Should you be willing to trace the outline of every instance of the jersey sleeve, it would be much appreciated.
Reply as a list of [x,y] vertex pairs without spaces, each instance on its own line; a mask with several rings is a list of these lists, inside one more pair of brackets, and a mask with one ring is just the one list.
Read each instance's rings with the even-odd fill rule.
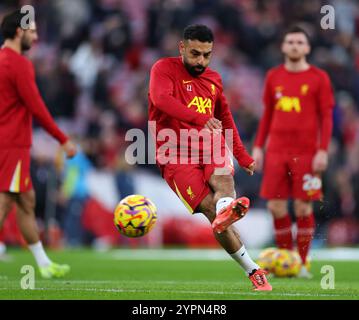
[[254,145],[254,146],[259,147],[263,147],[266,141],[269,131],[273,112],[274,102],[272,96],[270,78],[269,74],[267,74],[265,81],[264,87],[263,98],[264,111],[262,117],[260,121],[259,126],[255,140]]
[[68,138],[58,127],[49,112],[42,99],[36,84],[35,79],[35,73],[32,64],[29,62],[25,62],[22,64],[17,66],[18,69],[16,73],[16,84],[19,95],[26,108],[27,108],[44,129],[56,139],[58,140],[60,144],[64,144],[68,139]]
[[149,92],[150,98],[156,108],[160,109],[161,111],[174,118],[181,121],[198,125],[204,126],[210,118],[210,115],[199,114],[188,108],[177,99],[174,96],[174,81],[168,65],[162,61],[158,61],[151,69],[150,77]]
[[[232,130],[233,134],[233,150],[231,150],[234,156],[237,160],[241,167],[247,168],[250,164],[254,162],[252,158],[248,153],[244,145],[243,144],[234,121],[228,103],[222,91],[215,107],[215,117],[222,121],[223,134],[225,134],[225,130],[228,129]],[[231,147],[232,143],[227,142],[228,146]]]
[[320,149],[327,150],[329,145],[332,133],[333,123],[333,110],[335,103],[333,91],[330,79],[328,75],[324,72],[321,78],[320,86],[319,91],[319,103],[318,101],[319,106],[320,126],[320,146],[319,144]]

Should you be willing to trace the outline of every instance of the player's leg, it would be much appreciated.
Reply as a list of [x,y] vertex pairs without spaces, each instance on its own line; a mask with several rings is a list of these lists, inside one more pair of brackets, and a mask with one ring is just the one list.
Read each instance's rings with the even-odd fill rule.
[[293,248],[292,222],[288,212],[288,201],[281,199],[270,199],[267,203],[267,207],[273,218],[275,241],[278,248],[280,248],[292,250]]
[[288,213],[288,199],[290,192],[290,180],[288,174],[289,170],[287,162],[287,155],[273,152],[267,152],[265,159],[263,174],[263,178],[261,186],[260,194],[263,198],[268,199],[267,205],[268,211],[272,214],[276,245],[280,248],[293,249],[292,222],[289,214]]
[[10,212],[14,204],[15,199],[13,194],[9,192],[0,192],[0,229],[2,229],[4,222],[7,216]]
[[[164,173],[163,175],[167,183],[183,203],[190,213],[201,212],[207,217],[210,222],[213,222],[216,216],[216,204],[214,200],[214,194],[209,185],[206,181],[203,174],[203,170],[200,166],[192,165],[167,165],[164,169]],[[245,250],[238,236],[232,228],[230,228],[221,234],[215,234],[216,239],[229,254],[234,254],[233,258],[238,257],[243,260],[248,256],[243,251],[239,255],[238,250]],[[266,289],[268,290],[268,286],[264,275],[261,270],[251,276],[251,281],[258,283],[259,290]],[[233,189],[228,188],[229,193],[224,192],[223,194],[229,196],[233,199],[234,193]],[[247,266],[248,270],[258,267],[254,267]]]
[[[17,148],[13,149],[2,149],[0,155],[0,230],[2,230],[5,221],[8,215],[14,207],[16,203],[17,192],[23,187],[23,182],[25,176],[24,163],[26,167],[26,165],[29,161],[30,154],[27,149],[22,149]],[[3,244],[1,251],[4,251],[6,247]],[[29,158],[27,162],[25,158]]]
[[39,268],[41,274],[44,278],[61,277],[68,273],[71,268],[67,265],[60,265],[51,261],[47,255],[40,240],[39,235],[35,214],[35,193],[33,189],[29,191],[20,193],[16,196],[17,210],[17,219],[20,230],[24,238],[28,244],[28,246],[34,257]]
[[[223,232],[219,234],[219,233],[214,232],[214,236],[221,246],[230,254],[237,252],[243,245],[239,237],[234,228],[230,227]],[[216,216],[215,202],[213,193],[210,191],[208,195],[204,198],[198,207],[196,211],[203,213],[212,224]]]
[[[216,216],[216,203],[214,199],[214,195],[210,187],[203,177],[203,171],[200,166],[192,165],[169,165],[164,168],[164,178],[173,191],[174,191],[190,213],[202,212],[209,220],[212,223]],[[238,250],[240,246],[237,240],[231,232],[222,237],[217,238],[227,251],[227,252],[232,253]],[[230,196],[230,201],[233,200],[234,195],[233,182],[230,186],[224,186],[226,193],[223,193],[223,198],[226,194]],[[219,193],[217,195],[217,201]]]
[[17,222],[20,230],[26,242],[30,246],[40,241],[38,229],[35,216],[35,194],[34,189],[26,192],[17,194],[16,198],[17,208]]
[[322,194],[321,187],[322,185],[320,176],[317,175],[312,172],[312,166],[313,154],[310,153],[306,154],[298,154],[290,164],[291,168],[293,183],[293,188],[294,208],[297,225],[297,244],[298,252],[302,260],[302,268],[299,276],[309,278],[311,277],[311,275],[306,267],[307,258],[315,230],[315,220],[313,212],[313,206],[312,201],[322,199]]
[[212,162],[205,166],[204,171],[204,175],[206,180],[209,184],[214,192],[214,199],[216,207],[216,211],[217,215],[211,226],[215,232],[220,233],[227,229],[234,222],[244,217],[249,208],[250,202],[247,197],[242,197],[235,200],[235,190],[233,177],[234,173],[234,166],[230,150],[224,140],[220,144],[214,141],[212,158]]
[[308,278],[312,277],[306,265],[307,261],[307,258],[314,235],[315,229],[315,221],[313,211],[313,206],[311,201],[307,201],[296,199],[294,202],[294,209],[296,217],[297,227],[297,249],[302,261],[302,266],[301,271],[299,276]]
[[11,210],[14,204],[14,198],[12,194],[8,192],[0,192],[0,260],[3,261],[9,260],[9,258],[6,254],[6,246],[4,242],[3,241],[3,236],[2,231],[3,225],[7,216]]
[[[229,226],[220,233],[214,231],[214,236],[221,245],[234,260],[239,263],[242,268],[246,271],[256,290],[270,290],[272,289],[267,280],[265,274],[255,262],[251,258],[241,240],[239,235],[234,226]],[[212,191],[203,199],[198,208],[198,210],[204,214],[212,224],[218,214],[224,208],[232,203],[235,197],[234,181],[232,175],[219,175],[213,174],[209,181]]]

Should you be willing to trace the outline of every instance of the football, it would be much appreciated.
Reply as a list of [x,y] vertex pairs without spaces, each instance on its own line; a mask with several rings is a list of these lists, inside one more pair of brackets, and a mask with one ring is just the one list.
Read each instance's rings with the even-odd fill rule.
[[153,202],[148,198],[144,196],[140,195],[129,195],[120,201],[116,207],[114,213],[114,223],[119,232],[123,235],[132,238],[144,236],[146,234],[153,228],[156,222],[157,218],[157,209]]
[[278,249],[271,247],[272,248],[267,248],[262,251],[259,255],[257,260],[257,264],[261,267],[260,268],[272,273],[274,268],[274,264],[275,260],[274,261],[274,256]]
[[274,255],[274,261],[273,274],[278,277],[291,277],[296,276],[299,272],[301,265],[301,263],[299,255],[295,252],[290,250],[282,249],[278,249],[276,253]]
[[[299,255],[297,251],[292,250],[280,249],[271,247],[263,250],[260,253],[257,260],[257,264],[263,269],[273,274],[278,277],[293,277],[297,276],[300,270],[301,266],[301,260]],[[310,266],[310,260],[307,260],[306,264],[307,268]]]

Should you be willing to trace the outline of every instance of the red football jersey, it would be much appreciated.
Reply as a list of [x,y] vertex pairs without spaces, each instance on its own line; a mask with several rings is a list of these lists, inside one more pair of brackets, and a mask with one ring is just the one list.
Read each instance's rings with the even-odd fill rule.
[[283,64],[268,71],[265,81],[265,85],[263,98],[265,109],[259,128],[255,142],[255,146],[263,147],[268,136],[269,140],[267,150],[279,152],[285,150],[289,151],[312,152],[319,148],[327,150],[330,141],[332,130],[332,113],[335,102],[330,80],[326,72],[318,68],[311,65],[308,70],[297,72],[287,71]]
[[[151,70],[149,90],[149,119],[156,122],[156,136],[159,131],[163,129],[173,129],[178,138],[177,143],[177,147],[181,150],[180,134],[180,130],[185,129],[189,130],[192,129],[201,130],[210,118],[214,117],[222,121],[223,133],[228,129],[232,129],[233,135],[233,154],[242,167],[247,167],[254,161],[247,152],[240,138],[227,102],[223,93],[222,81],[220,75],[208,67],[199,77],[194,77],[189,74],[184,65],[181,57],[170,57],[161,59],[154,64]],[[156,145],[157,149],[166,142],[156,139]]]
[[0,148],[11,148],[16,147],[27,148],[31,146],[32,140],[32,117],[34,116],[42,126],[47,131],[62,144],[68,139],[64,133],[57,126],[46,107],[40,95],[35,82],[35,73],[31,62],[26,58],[9,48],[0,49]]

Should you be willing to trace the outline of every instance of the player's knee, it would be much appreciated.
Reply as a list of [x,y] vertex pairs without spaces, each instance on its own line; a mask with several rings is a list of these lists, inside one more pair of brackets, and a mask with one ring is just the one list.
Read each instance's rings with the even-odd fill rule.
[[198,212],[199,211],[206,216],[208,220],[212,223],[214,220],[216,216],[215,205],[213,202],[213,200],[207,199],[204,200],[206,201],[202,201],[201,206],[200,204]]
[[11,210],[13,205],[13,203],[11,199],[8,199],[4,197],[5,198],[1,198],[0,205],[0,230],[5,219],[7,215]]
[[269,202],[268,200],[267,207],[270,212],[271,212],[275,219],[276,218],[280,218],[284,217],[287,213],[287,204],[285,201],[281,201],[271,200]]
[[214,197],[213,193],[210,192],[203,198],[201,202],[196,209],[195,212],[200,212],[205,215],[210,222],[212,222],[215,218],[216,214],[215,209]]
[[34,211],[35,209],[36,204],[36,200],[34,191],[30,191],[30,192],[21,195],[20,203],[19,203],[23,209],[25,213],[30,213]]
[[215,192],[214,197],[214,202],[216,203],[220,198],[225,197],[235,197],[235,195],[234,180],[232,175],[219,175],[213,174],[211,177],[209,182],[212,188]]
[[33,202],[25,202],[27,203],[22,203],[21,208],[23,210],[17,210],[21,213],[26,214],[33,214],[35,210],[35,203]]
[[294,210],[296,217],[303,217],[307,216],[311,214],[313,209],[312,206],[311,202],[307,201],[296,200],[294,203]]
[[11,211],[12,207],[12,203],[2,203],[0,206],[0,221],[5,218],[7,214]]
[[207,218],[210,222],[211,223],[213,222],[216,216],[216,213],[213,206],[206,206],[208,207],[203,207],[203,209],[201,211]]

